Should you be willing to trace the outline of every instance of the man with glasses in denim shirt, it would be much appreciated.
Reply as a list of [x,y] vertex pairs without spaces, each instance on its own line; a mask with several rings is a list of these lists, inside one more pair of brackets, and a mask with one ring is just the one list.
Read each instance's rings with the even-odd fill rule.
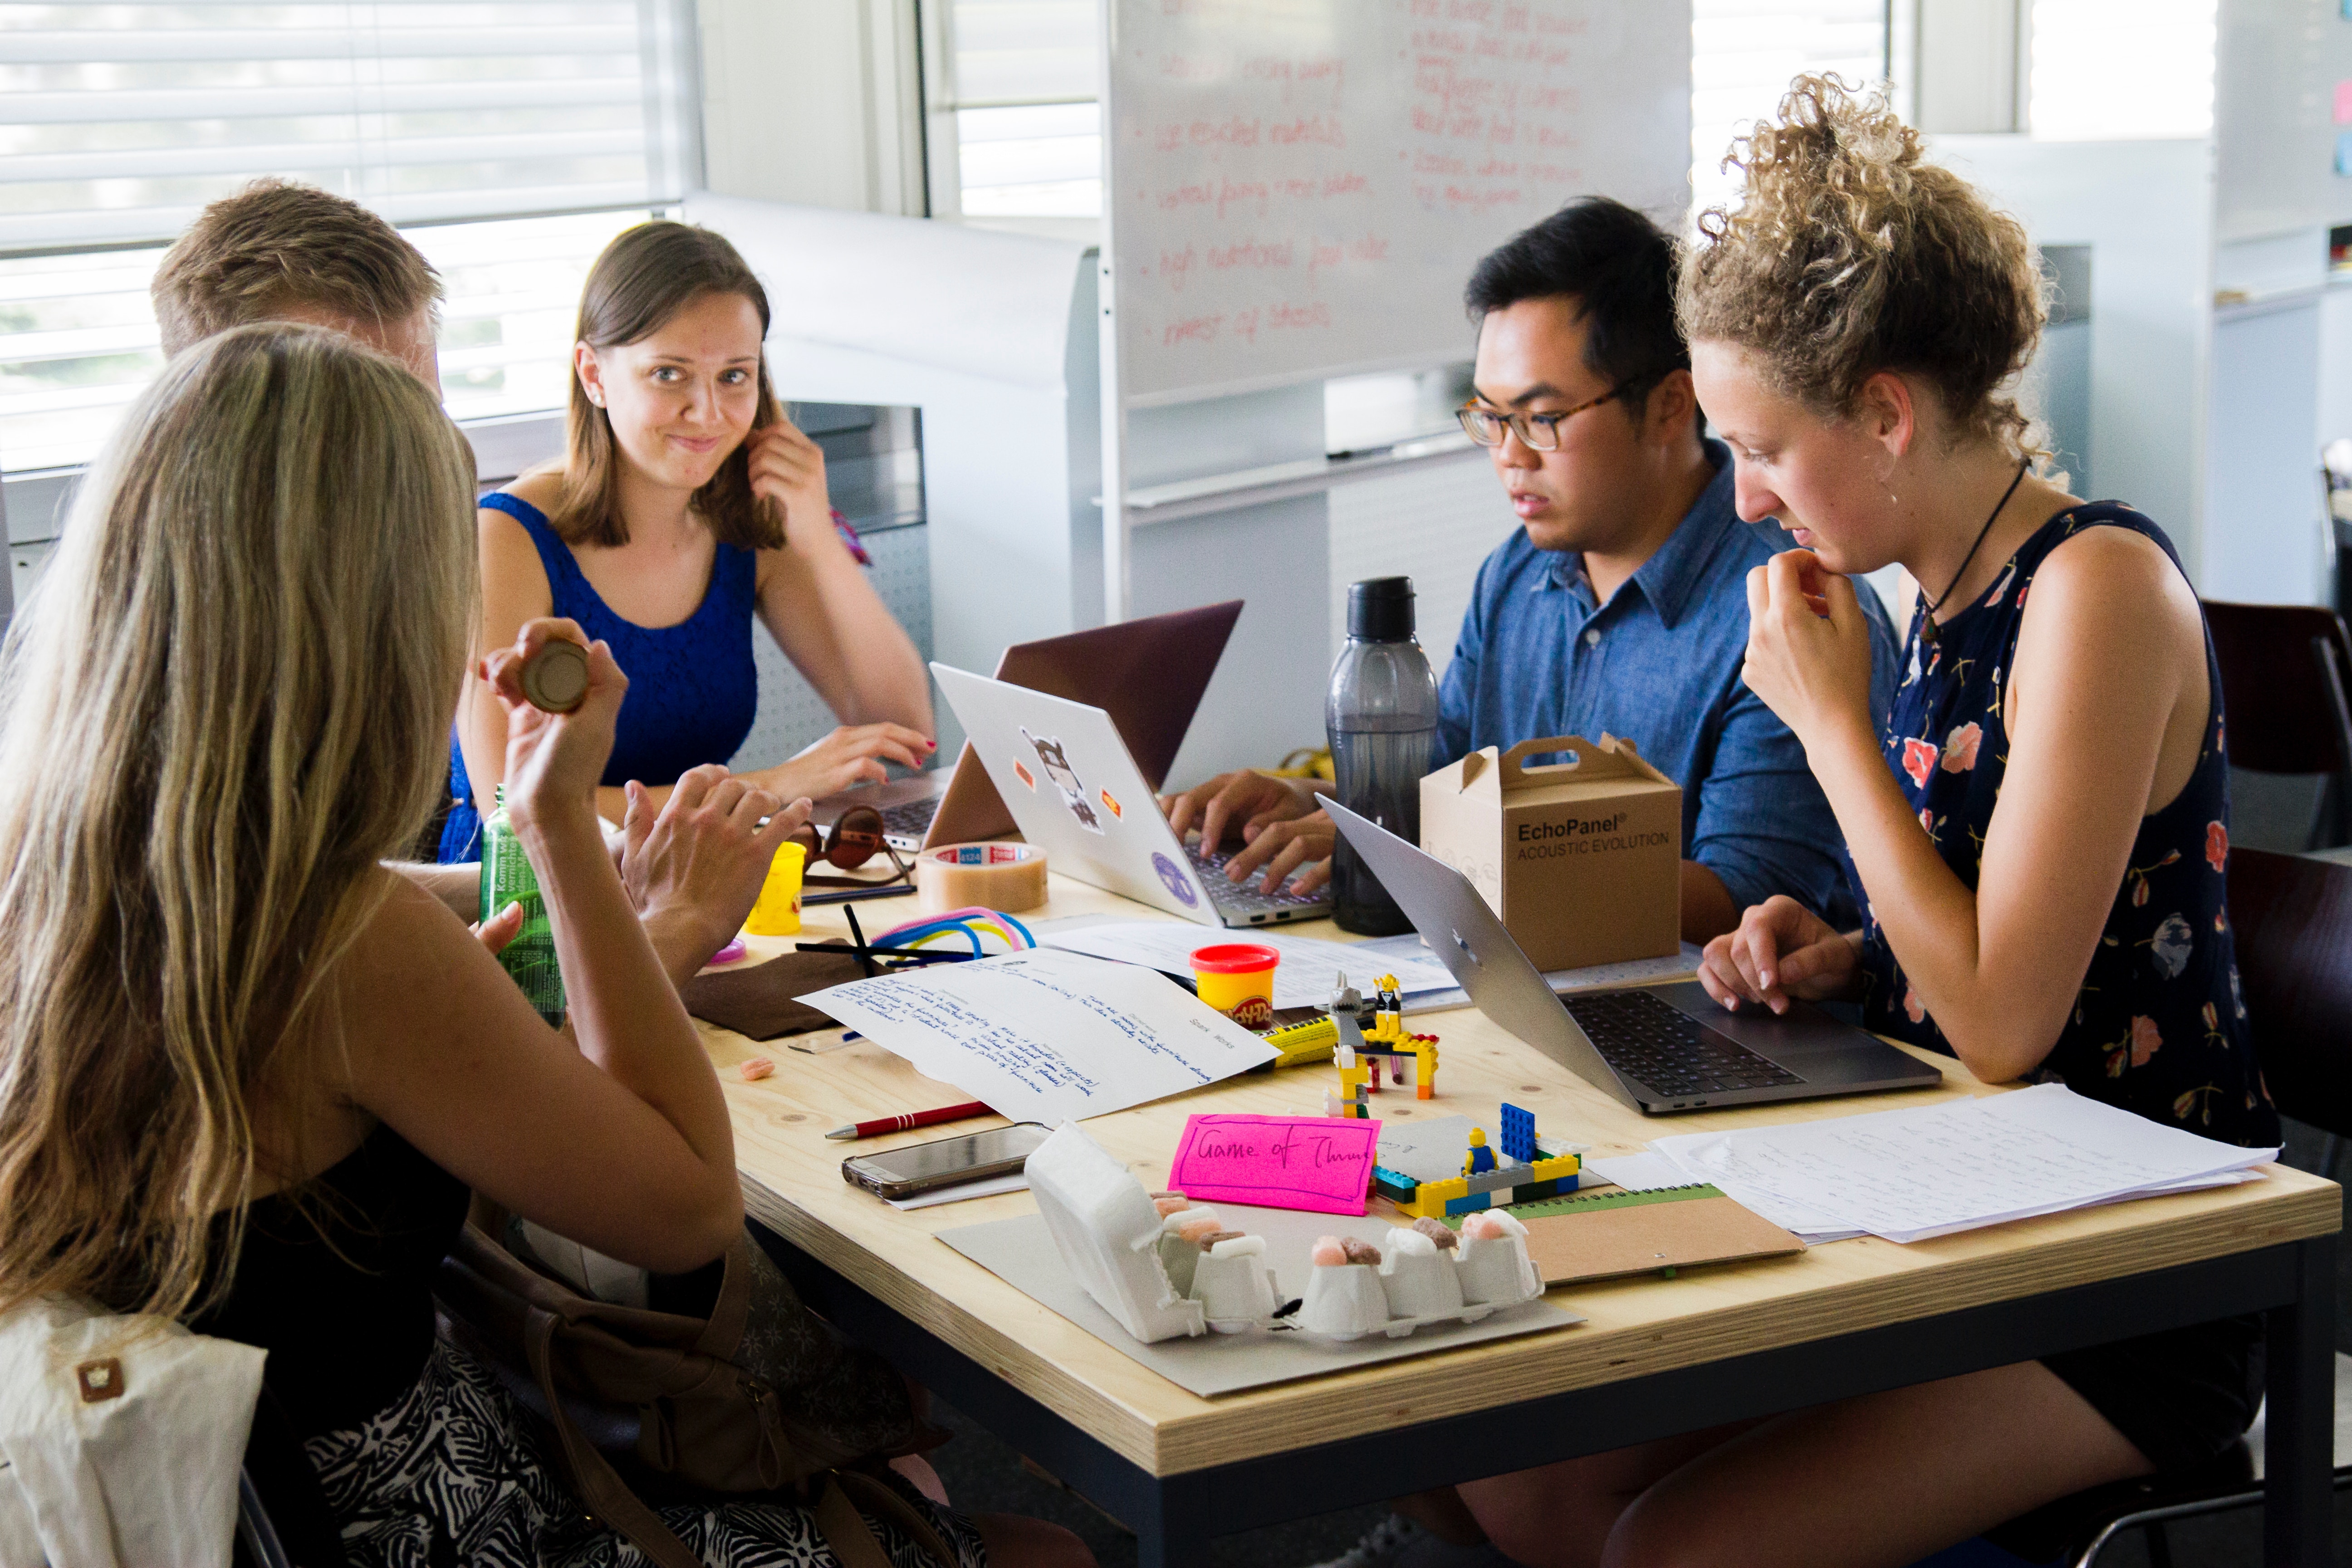
[[[1775,524],[1745,525],[1736,517],[1728,452],[1703,436],[1686,353],[1674,318],[1675,243],[1640,213],[1604,197],[1580,199],[1510,240],[1479,263],[1465,295],[1479,327],[1473,400],[1460,413],[1465,428],[1486,447],[1523,526],[1484,563],[1441,689],[1440,761],[1548,735],[1623,736],[1684,788],[1683,938],[1699,943],[1735,927],[1744,908],[1785,892],[1835,921],[1857,920],[1834,821],[1796,739],[1740,680],[1748,628],[1746,573],[1795,542]],[[1230,832],[1248,841],[1229,871],[1318,884],[1327,876],[1331,828],[1306,783],[1228,773],[1166,803],[1177,831],[1197,823],[1210,843]],[[1874,699],[1883,710],[1893,692],[1894,635],[1874,594],[1863,594],[1875,641]]]

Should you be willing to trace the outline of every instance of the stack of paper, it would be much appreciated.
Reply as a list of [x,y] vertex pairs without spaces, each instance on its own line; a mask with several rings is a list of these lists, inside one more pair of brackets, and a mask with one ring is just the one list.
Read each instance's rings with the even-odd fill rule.
[[[1348,944],[1259,927],[1223,932],[1183,922],[1120,920],[1096,916],[1075,916],[1036,924],[1035,933],[1041,943],[1190,978],[1189,954],[1198,946],[1242,941],[1273,947],[1284,956],[1276,974],[1272,1004],[1278,1008],[1327,1005],[1334,975],[1340,971],[1368,998],[1379,975],[1394,973],[1407,1015],[1465,1006],[1468,999],[1447,970],[1414,932]],[[1686,943],[1677,953],[1662,957],[1546,974],[1556,992],[1638,986],[1694,974],[1702,952]]]
[[1864,1234],[1908,1242],[2021,1218],[2138,1197],[2258,1179],[2252,1167],[2275,1160],[2280,1151],[2225,1144],[2084,1098],[2055,1083],[1954,1103],[1725,1132],[1659,1138],[1649,1145],[1693,1180],[1711,1183],[1752,1210],[1813,1242]]
[[1388,942],[1352,945],[1260,928],[1225,932],[1183,922],[1140,921],[1093,921],[1078,918],[1039,924],[1035,932],[1041,943],[1117,962],[1154,968],[1190,979],[1190,953],[1201,946],[1236,942],[1269,946],[1281,954],[1271,1000],[1274,1007],[1322,1006],[1328,1002],[1336,974],[1345,972],[1351,984],[1369,999],[1381,973],[1395,973],[1402,994],[1449,988],[1454,983],[1444,965],[1420,949],[1405,950]]
[[941,1082],[951,1084],[1008,1119],[1054,1124],[1112,1112],[1215,1082],[1275,1059],[1265,1042],[1146,970],[1039,948],[970,963],[932,965],[839,984],[803,999]]

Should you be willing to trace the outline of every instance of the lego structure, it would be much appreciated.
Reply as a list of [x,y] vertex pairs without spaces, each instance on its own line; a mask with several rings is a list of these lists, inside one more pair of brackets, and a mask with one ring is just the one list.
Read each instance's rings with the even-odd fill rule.
[[[1340,1078],[1337,1092],[1327,1092],[1325,1114],[1346,1119],[1369,1119],[1369,1098],[1379,1091],[1382,1065],[1387,1065],[1391,1080],[1402,1089],[1410,1076],[1416,1100],[1433,1100],[1438,1062],[1438,1036],[1409,1033],[1402,1026],[1399,983],[1393,975],[1381,975],[1370,1008],[1339,973],[1328,1005],[1339,1037],[1332,1055]],[[1371,1019],[1369,1028],[1363,1019],[1368,1010]]]
[[1558,1196],[1575,1192],[1580,1180],[1581,1150],[1562,1142],[1538,1137],[1532,1112],[1507,1103],[1501,1107],[1501,1153],[1486,1146],[1484,1130],[1474,1128],[1462,1177],[1426,1183],[1383,1166],[1375,1166],[1371,1189],[1410,1216],[1437,1218]]

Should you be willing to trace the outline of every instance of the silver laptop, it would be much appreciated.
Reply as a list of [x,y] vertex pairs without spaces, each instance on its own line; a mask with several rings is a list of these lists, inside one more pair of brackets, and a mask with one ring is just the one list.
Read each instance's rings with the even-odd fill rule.
[[[1002,680],[1100,707],[1109,713],[1147,781],[1156,792],[1167,774],[1244,605],[1236,600],[1129,620],[1006,647],[994,673]],[[843,813],[860,805],[875,806],[883,817],[886,842],[907,853],[930,846],[997,837],[1014,831],[1014,820],[967,743],[952,768],[941,766],[878,785],[857,786],[814,802],[812,820],[829,827]]]
[[1583,1079],[1647,1114],[1937,1086],[1944,1080],[1937,1069],[1800,1001],[1777,1016],[1760,1006],[1727,1012],[1695,982],[1557,996],[1467,878],[1443,862],[1333,801],[1326,804],[1335,824],[1482,1014]]
[[1258,877],[1235,884],[1221,869],[1226,855],[1204,856],[1171,832],[1150,788],[1111,718],[1100,709],[934,662],[932,672],[1024,839],[1045,849],[1050,868],[1202,925],[1241,928],[1322,916],[1331,908],[1328,892],[1264,892]]

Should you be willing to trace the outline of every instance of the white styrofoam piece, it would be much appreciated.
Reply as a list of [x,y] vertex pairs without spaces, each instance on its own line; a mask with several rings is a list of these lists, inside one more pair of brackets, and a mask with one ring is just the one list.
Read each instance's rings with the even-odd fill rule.
[[1142,1343],[1203,1332],[1207,1321],[1201,1302],[1179,1295],[1160,1260],[1161,1217],[1139,1181],[1073,1123],[1066,1122],[1027,1159],[1024,1173],[1065,1266],[1092,1298]]

